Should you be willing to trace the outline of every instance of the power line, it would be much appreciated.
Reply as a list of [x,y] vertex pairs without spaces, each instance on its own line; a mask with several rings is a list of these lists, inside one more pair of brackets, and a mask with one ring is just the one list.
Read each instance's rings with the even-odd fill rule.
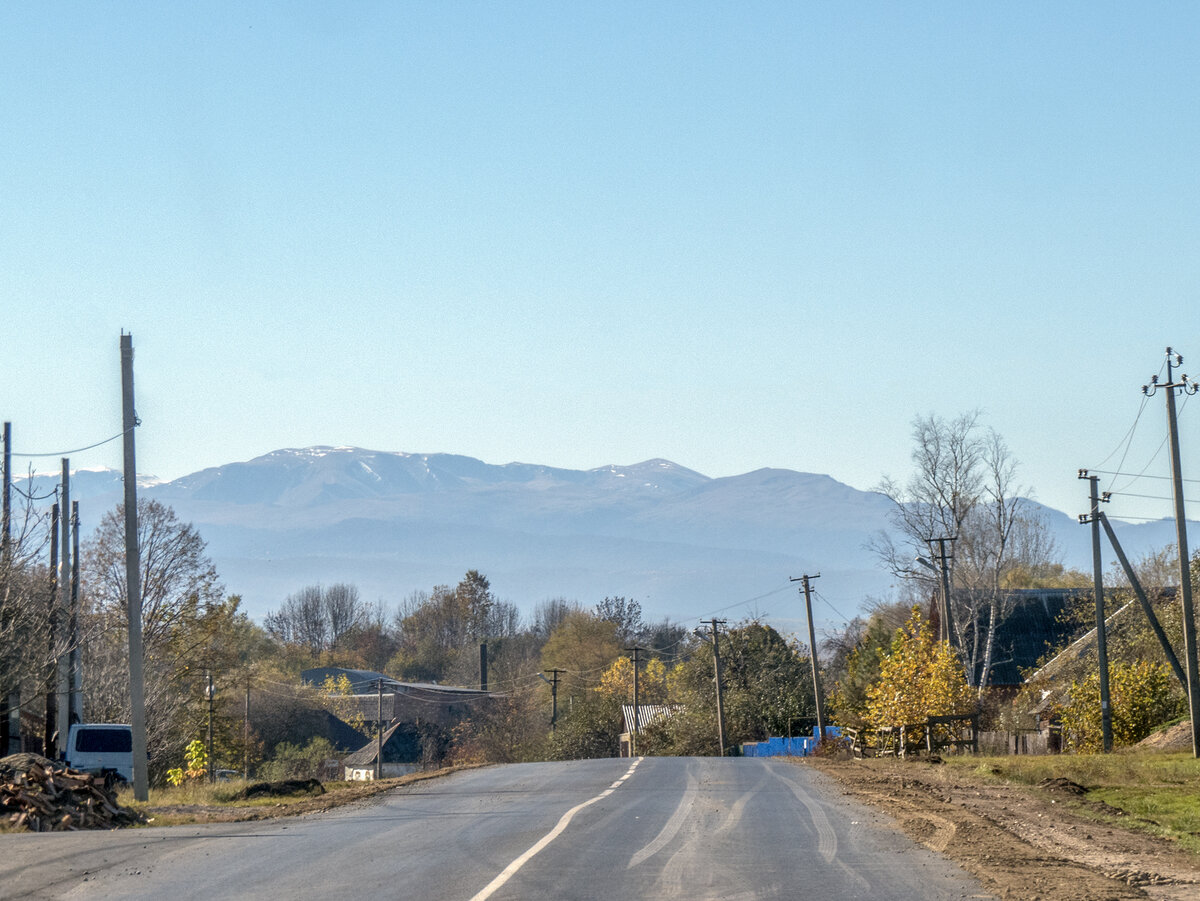
[[68,456],[96,448],[121,438],[135,427],[140,424],[140,420],[136,420],[135,425],[127,429],[123,430],[112,436],[103,440],[87,446],[70,450],[41,453],[30,453],[12,452],[10,456],[26,458]]
[[849,618],[847,618],[843,612],[834,607],[832,603],[819,591],[814,588],[812,593],[820,600],[824,603],[840,618],[845,622],[849,622]]
[[[710,615],[723,612],[761,600],[783,592],[792,590],[790,584],[786,584],[781,587],[760,595],[711,611]],[[699,618],[693,617],[692,621]]]
[[1122,466],[1132,444],[1132,439],[1141,417],[1147,405],[1149,398],[1143,395],[1138,411],[1135,417],[1134,421],[1125,435],[1114,448],[1112,452],[1101,461],[1099,465],[1104,465],[1121,447],[1122,443],[1126,446],[1122,456],[1121,461],[1118,465],[1118,470]]
[[[1160,496],[1122,491],[1111,491],[1106,493],[1112,496],[1134,497],[1136,498],[1160,500],[1171,502],[1173,498],[1165,496]],[[1200,503],[1200,499],[1185,498],[1184,503]]]
[[[1159,475],[1143,474],[1137,475],[1129,473],[1117,471],[1089,470],[1089,471],[1107,475],[1120,476],[1129,476],[1131,475],[1135,478],[1143,478],[1170,481],[1172,477]],[[1200,479],[1183,479],[1184,482],[1191,483],[1200,484]]]

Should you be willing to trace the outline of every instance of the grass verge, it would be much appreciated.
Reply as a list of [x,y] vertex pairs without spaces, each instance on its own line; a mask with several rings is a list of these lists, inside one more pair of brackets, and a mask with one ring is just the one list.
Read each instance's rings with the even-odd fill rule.
[[1079,811],[1102,821],[1118,822],[1124,826],[1171,839],[1193,853],[1200,853],[1200,761],[1187,754],[1128,750],[1111,754],[984,757],[946,757],[946,763],[968,769],[986,777],[1037,786],[1047,780],[1067,779],[1086,789],[1082,799],[1091,804],[1078,804]]
[[244,800],[236,796],[254,781],[232,780],[213,784],[203,783],[186,784],[178,787],[151,788],[147,802],[137,802],[130,787],[120,789],[118,799],[121,804],[141,812],[148,818],[150,826],[165,826],[212,822],[231,822],[320,811],[361,800],[400,786],[440,777],[467,767],[456,766],[370,782],[352,782],[332,781],[323,783],[326,793],[315,796],[303,791],[292,795],[266,797]]

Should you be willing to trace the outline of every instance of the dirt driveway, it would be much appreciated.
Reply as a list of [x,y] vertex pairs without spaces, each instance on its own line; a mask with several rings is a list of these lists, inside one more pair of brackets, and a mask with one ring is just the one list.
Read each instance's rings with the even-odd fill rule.
[[1071,782],[1037,788],[994,783],[960,768],[921,760],[876,759],[843,761],[808,759],[799,765],[813,765],[838,781],[852,797],[885,809],[911,838],[959,862],[1001,898],[1064,901],[1105,901],[1109,899],[1165,899],[1169,901],[1195,901],[1200,898],[1200,860],[1168,842],[1097,819],[1114,810],[1080,798]]

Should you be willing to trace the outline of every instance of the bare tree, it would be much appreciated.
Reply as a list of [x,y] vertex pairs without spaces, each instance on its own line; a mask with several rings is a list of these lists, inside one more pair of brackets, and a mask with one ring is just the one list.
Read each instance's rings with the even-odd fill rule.
[[894,501],[890,519],[898,539],[882,533],[870,545],[893,574],[915,588],[914,594],[926,597],[937,591],[937,574],[912,565],[917,556],[929,553],[929,539],[955,536],[953,582],[961,590],[950,593],[957,640],[968,676],[982,688],[989,683],[995,634],[1015,603],[1011,591],[1014,572],[1032,570],[1053,561],[1058,552],[1040,516],[1024,497],[1016,479],[1017,462],[1001,435],[981,425],[977,410],[949,420],[933,415],[917,418],[912,429],[914,472],[904,484],[885,477],[878,490]]
[[[224,593],[215,568],[207,555],[205,542],[191,524],[180,522],[172,508],[152,499],[143,498],[138,501],[138,540],[141,564],[143,638],[147,656],[162,643],[180,621],[193,613],[196,608],[220,602]],[[124,534],[124,504],[105,514],[96,531],[86,544],[83,553],[83,571],[91,602],[96,609],[127,615],[127,603]]]
[[[231,623],[237,618],[237,599],[224,599],[223,589],[202,538],[191,524],[180,521],[172,509],[151,498],[138,500],[138,541],[140,547],[145,667],[145,697],[148,747],[152,756],[152,771],[160,771],[180,757],[188,738],[198,736],[204,673],[221,667],[226,649],[222,646]],[[130,706],[123,505],[105,515],[99,526],[83,547],[81,566],[82,620],[86,629],[82,658],[85,679],[85,717],[94,721],[128,721]]]
[[329,587],[324,593],[323,600],[328,622],[328,645],[331,650],[337,648],[344,635],[357,627],[365,617],[366,611],[356,586],[344,583],[337,583]]
[[338,583],[326,588],[318,585],[309,585],[288,596],[278,610],[269,613],[263,622],[267,631],[279,641],[304,647],[315,657],[324,651],[336,650],[347,634],[365,624],[369,613],[367,605],[362,601],[357,587],[351,584]]
[[577,612],[581,608],[577,601],[568,601],[564,598],[551,598],[535,605],[533,617],[533,631],[539,640],[544,642],[565,619],[573,612]]

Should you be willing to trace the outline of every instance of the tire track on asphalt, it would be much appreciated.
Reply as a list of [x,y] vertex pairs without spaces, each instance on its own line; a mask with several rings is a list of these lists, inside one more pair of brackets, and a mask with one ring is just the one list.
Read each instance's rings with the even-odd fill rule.
[[524,865],[563,833],[576,813],[610,795],[627,780],[631,777],[644,758],[638,757],[623,775],[605,790],[588,800],[579,804],[565,812],[551,831],[511,863],[484,888],[470,899],[470,901],[484,901],[505,885]]

